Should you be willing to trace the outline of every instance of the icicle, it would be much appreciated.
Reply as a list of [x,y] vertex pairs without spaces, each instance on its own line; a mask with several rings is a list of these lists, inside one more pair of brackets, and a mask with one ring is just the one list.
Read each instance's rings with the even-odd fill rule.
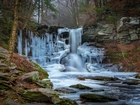
[[19,30],[18,41],[18,47],[17,45],[18,54],[22,55],[22,30]]

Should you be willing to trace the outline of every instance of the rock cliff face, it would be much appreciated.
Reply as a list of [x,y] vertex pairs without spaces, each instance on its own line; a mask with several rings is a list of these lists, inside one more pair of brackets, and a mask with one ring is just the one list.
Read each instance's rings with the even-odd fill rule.
[[[113,24],[102,24],[98,23],[96,28],[94,27],[89,27],[86,29],[84,31],[83,40],[84,38],[83,42],[86,41],[90,42],[93,46],[100,47],[104,47],[106,50],[106,56],[110,59],[108,60],[104,60],[105,62],[110,61],[113,63],[121,64],[123,67],[122,71],[140,71],[139,67],[138,66],[139,60],[138,60],[140,52],[139,51],[139,46],[138,46],[140,42],[140,23],[139,18],[135,17],[122,17],[118,23],[117,25],[117,29],[115,31],[115,28]],[[136,54],[137,56],[137,57],[135,56]]]
[[86,37],[86,41],[92,41],[90,42],[94,41],[98,43],[110,42],[112,40],[117,40],[118,43],[124,44],[128,44],[132,42],[140,39],[140,27],[139,18],[133,17],[122,17],[118,23],[117,25],[117,29],[115,31],[115,28],[113,24],[100,24],[99,22],[96,28],[94,27],[89,27],[86,29],[85,29],[83,37],[87,36]]

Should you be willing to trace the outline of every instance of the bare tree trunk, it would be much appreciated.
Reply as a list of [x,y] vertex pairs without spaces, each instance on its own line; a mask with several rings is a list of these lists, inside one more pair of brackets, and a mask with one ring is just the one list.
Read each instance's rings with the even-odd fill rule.
[[76,22],[76,27],[80,26],[79,25],[79,13],[78,6],[78,2],[79,1],[75,0],[75,9],[76,13],[75,11],[76,15],[76,18],[75,16]]
[[11,34],[9,46],[9,52],[8,56],[6,60],[8,64],[9,65],[10,65],[13,54],[15,46],[16,34],[17,34],[16,31],[17,33],[18,21],[18,2],[20,1],[16,0],[15,2],[14,15],[14,20],[11,32]]
[[40,0],[39,0],[38,5],[38,25],[40,22]]
[[35,0],[34,4],[31,4],[31,5],[28,16],[27,21],[26,19],[25,23],[22,28],[23,30],[27,25],[27,24],[29,21],[34,11],[36,5],[38,1],[39,0]]
[[44,0],[41,0],[41,24],[45,23],[44,22],[44,11],[43,13],[44,9],[44,2],[43,4]]

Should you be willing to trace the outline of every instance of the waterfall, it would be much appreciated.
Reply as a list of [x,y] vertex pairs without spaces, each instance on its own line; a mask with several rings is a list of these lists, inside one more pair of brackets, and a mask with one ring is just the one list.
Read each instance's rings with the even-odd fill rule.
[[77,28],[79,29],[74,29],[70,30],[70,47],[71,45],[70,49],[71,53],[77,53],[77,49],[81,44],[82,30],[82,28]]
[[[27,34],[28,32],[28,38],[24,37],[23,39],[22,31],[20,29],[19,31],[17,47],[18,53],[23,56],[29,59],[30,60],[35,62],[39,64],[43,67],[53,64],[61,64],[63,65],[67,68],[69,68],[82,71],[86,68],[91,72],[92,71],[101,69],[100,68],[100,64],[102,64],[102,60],[104,59],[104,49],[102,48],[96,48],[92,46],[91,46],[87,43],[83,43],[85,44],[81,45],[82,30],[84,30],[82,28],[72,29],[64,28],[60,28],[59,30],[58,28],[58,33],[54,35],[55,34],[51,34],[47,33],[43,35],[37,35],[30,31],[26,32]],[[24,46],[22,45],[24,42]]]

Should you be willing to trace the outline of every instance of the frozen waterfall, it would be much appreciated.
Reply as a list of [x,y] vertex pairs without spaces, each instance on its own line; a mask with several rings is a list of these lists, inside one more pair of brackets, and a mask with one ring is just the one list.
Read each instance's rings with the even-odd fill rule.
[[82,30],[82,28],[75,29],[61,28],[59,30],[58,28],[58,33],[54,35],[55,34],[51,34],[47,33],[43,35],[37,35],[32,32],[26,32],[28,33],[28,37],[26,37],[23,35],[21,30],[19,30],[17,47],[18,53],[23,56],[29,59],[30,60],[35,62],[39,64],[43,67],[54,64],[61,64],[65,66],[66,70],[73,70],[71,69],[78,70],[86,69],[91,72],[96,70],[103,69],[100,64],[102,64],[102,60],[104,59],[104,49],[102,48],[96,48],[92,46],[91,46],[87,43],[81,44],[82,38],[81,40],[83,28]]

